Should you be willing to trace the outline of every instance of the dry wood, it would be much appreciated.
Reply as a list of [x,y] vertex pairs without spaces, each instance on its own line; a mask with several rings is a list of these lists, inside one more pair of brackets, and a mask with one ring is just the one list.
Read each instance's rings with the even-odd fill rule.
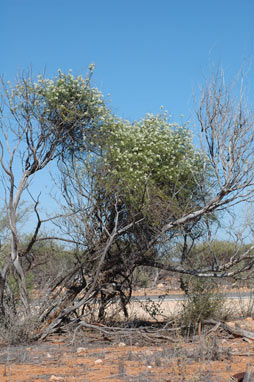
[[105,339],[115,342],[119,336],[128,338],[131,336],[140,337],[144,340],[148,341],[150,343],[167,342],[171,342],[175,343],[179,341],[171,336],[166,335],[168,331],[174,331],[176,332],[182,328],[178,328],[180,327],[166,329],[166,328],[159,329],[154,327],[148,328],[146,327],[136,328],[112,327],[101,325],[90,324],[83,321],[75,328],[74,335],[73,334],[72,345],[75,341],[76,335],[78,330],[83,327],[88,328],[86,329],[94,330],[101,333],[104,339],[105,334],[108,337]]
[[237,337],[241,337],[246,338],[253,340],[254,340],[254,332],[253,332],[239,328],[233,328],[225,323],[212,320],[206,320],[205,323],[208,324],[216,325],[216,328],[222,327],[224,330]]

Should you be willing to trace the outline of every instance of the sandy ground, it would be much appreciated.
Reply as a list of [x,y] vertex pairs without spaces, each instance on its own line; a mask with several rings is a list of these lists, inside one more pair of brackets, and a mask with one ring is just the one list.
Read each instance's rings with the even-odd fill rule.
[[[212,331],[206,336],[198,335],[188,341],[179,334],[176,342],[167,341],[167,342],[158,341],[148,346],[134,336],[127,339],[119,337],[112,341],[100,332],[83,329],[74,337],[72,332],[49,338],[47,341],[33,344],[14,346],[0,346],[0,382],[34,382],[57,381],[102,382],[107,381],[118,382],[122,381],[135,382],[228,382],[231,376],[254,366],[254,341],[231,336],[220,330]],[[129,308],[131,319],[151,319],[149,312],[157,309],[156,319],[161,320],[170,319],[181,307],[182,302],[168,301],[163,301],[156,308],[153,302],[147,303],[133,302]],[[228,308],[235,312],[251,311],[253,307],[252,299],[238,300],[227,300]],[[254,332],[254,320],[250,317],[244,320],[232,321],[229,325],[240,327]]]
[[225,339],[219,336],[216,340],[216,354],[219,359],[213,360],[213,351],[210,344],[210,354],[206,347],[212,339],[200,337],[196,338],[192,343],[186,343],[180,338],[177,344],[161,344],[150,346],[144,346],[140,344],[126,345],[120,342],[111,345],[101,344],[96,345],[88,344],[84,332],[84,338],[78,340],[76,344],[71,345],[68,337],[54,338],[47,342],[26,346],[11,346],[1,349],[0,356],[0,382],[21,382],[70,381],[89,382],[94,381],[98,382],[109,381],[150,382],[154,381],[163,382],[176,382],[180,381],[197,382],[227,382],[232,375],[244,371],[254,363],[254,343],[245,343],[242,339],[230,338]]
[[[129,315],[131,319],[139,319],[150,320],[154,315],[157,321],[163,321],[166,319],[170,319],[178,314],[182,308],[184,301],[166,301],[163,296],[158,302],[148,301],[150,300],[144,302],[140,301],[134,301],[130,303],[128,309]],[[234,316],[238,314],[243,316],[246,315],[250,316],[253,314],[254,318],[254,298],[243,298],[239,296],[239,298],[229,298],[225,300],[225,309],[227,312],[228,317]],[[149,296],[153,296],[150,293]],[[153,295],[159,295],[158,293]],[[176,292],[173,293],[176,294]]]

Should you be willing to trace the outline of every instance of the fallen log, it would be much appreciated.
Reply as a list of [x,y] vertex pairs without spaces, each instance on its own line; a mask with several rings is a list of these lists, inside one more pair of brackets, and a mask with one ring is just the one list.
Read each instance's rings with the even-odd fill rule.
[[227,324],[222,322],[218,322],[214,320],[208,320],[204,321],[205,324],[209,324],[216,325],[218,329],[218,326],[236,337],[248,338],[249,339],[254,340],[254,332],[249,331],[244,329],[238,328],[234,328]]

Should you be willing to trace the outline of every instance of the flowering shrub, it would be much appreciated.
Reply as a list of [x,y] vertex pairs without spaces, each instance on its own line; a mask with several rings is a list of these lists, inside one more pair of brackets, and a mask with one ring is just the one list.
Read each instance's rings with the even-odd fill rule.
[[111,112],[107,109],[101,92],[96,88],[91,86],[91,78],[93,71],[93,64],[89,68],[89,74],[85,79],[81,76],[74,77],[70,70],[67,75],[59,69],[58,74],[53,80],[39,77],[35,87],[37,93],[43,106],[44,119],[48,120],[51,131],[57,136],[62,135],[65,139],[64,144],[73,152],[80,150],[86,145],[86,152],[91,150],[91,141],[93,146],[95,142],[96,132],[104,124],[111,119]]
[[[185,124],[181,126],[170,122],[166,112],[162,112],[158,115],[148,114],[142,120],[131,123],[125,120],[117,119],[106,106],[102,94],[98,89],[91,86],[91,78],[94,67],[90,65],[88,77],[84,78],[82,76],[74,77],[71,72],[65,74],[60,70],[55,78],[49,79],[38,76],[37,82],[30,82],[28,88],[30,88],[31,106],[39,121],[41,120],[45,129],[49,131],[49,139],[57,139],[60,148],[66,147],[68,152],[79,156],[83,161],[78,175],[85,180],[91,173],[97,177],[97,184],[108,193],[117,192],[123,202],[134,211],[141,211],[149,214],[153,210],[157,210],[159,214],[163,215],[162,211],[166,206],[177,215],[177,210],[182,211],[182,204],[191,198],[197,201],[198,184],[201,180],[203,159],[198,150],[193,146],[191,134]],[[14,95],[24,94],[24,90],[19,82],[19,88],[15,87]]]
[[91,86],[91,78],[94,67],[90,64],[89,73],[85,79],[81,75],[76,77],[72,75],[71,70],[66,74],[59,69],[57,74],[52,80],[39,75],[35,82],[30,75],[18,78],[14,86],[9,82],[5,90],[13,115],[15,114],[15,120],[25,118],[31,120],[34,133],[38,127],[38,131],[43,131],[48,140],[57,142],[60,149],[64,147],[73,152],[84,146],[85,139],[87,139],[88,151],[91,149],[90,144],[98,129],[107,122],[112,121],[112,115],[110,111],[106,106],[101,92],[96,88]]
[[94,67],[90,66],[90,74],[87,78],[83,78],[81,75],[75,78],[71,73],[65,74],[59,69],[58,74],[53,80],[43,78],[38,75],[38,82],[35,86],[38,94],[42,97],[48,113],[58,113],[63,121],[74,122],[78,117],[81,122],[87,118],[91,119],[95,118],[103,120],[106,110],[101,92],[97,89],[91,87],[90,81],[93,68]]
[[175,213],[186,199],[190,197],[197,188],[197,184],[200,177],[202,164],[202,157],[192,144],[192,137],[186,125],[181,126],[170,122],[165,111],[157,115],[148,114],[141,120],[132,123],[128,121],[117,119],[106,106],[101,92],[97,89],[91,87],[91,76],[93,72],[93,66],[91,66],[89,75],[84,79],[81,75],[75,78],[71,73],[65,74],[59,70],[56,78],[52,80],[39,78],[36,85],[37,93],[42,99],[51,127],[65,136],[65,142],[68,146],[73,148],[73,152],[80,152],[85,159],[83,172],[81,168],[80,174],[86,178],[91,169],[98,177],[98,185],[105,189],[107,193],[117,192],[127,206],[135,211],[142,211],[146,213],[159,206],[163,207],[170,204]]
[[149,114],[141,121],[132,123],[125,121],[114,125],[109,134],[105,146],[103,161],[104,176],[103,181],[106,182],[109,192],[115,189],[123,196],[125,203],[129,204],[138,209],[142,208],[147,211],[148,205],[152,206],[154,201],[159,199],[162,204],[170,202],[172,206],[181,203],[184,199],[192,194],[197,187],[197,182],[200,177],[202,164],[202,156],[194,147],[192,143],[192,137],[186,125],[181,126],[169,122],[166,113],[155,115]]

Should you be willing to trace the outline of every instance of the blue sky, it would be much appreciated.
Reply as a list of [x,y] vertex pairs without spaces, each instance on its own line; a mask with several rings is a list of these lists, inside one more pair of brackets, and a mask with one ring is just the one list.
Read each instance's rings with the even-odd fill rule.
[[[147,112],[157,113],[163,104],[176,120],[180,114],[184,114],[188,120],[191,116],[192,104],[192,91],[202,80],[202,75],[207,72],[211,60],[224,66],[226,74],[233,75],[246,60],[250,64],[254,58],[254,0],[155,0],[71,0],[3,0],[0,7],[1,19],[1,58],[0,73],[12,80],[18,68],[24,69],[32,65],[35,73],[40,73],[46,66],[48,76],[54,75],[59,67],[66,71],[71,68],[73,72],[85,74],[90,63],[94,62],[96,66],[94,81],[104,94],[110,94],[112,109],[120,116],[131,119],[141,118]],[[254,79],[254,71],[252,67],[249,74],[252,84]]]
[[[22,70],[31,65],[35,74],[39,74],[46,66],[46,73],[51,78],[59,68],[66,71],[71,68],[74,74],[86,74],[88,65],[92,62],[96,65],[94,82],[105,95],[110,94],[112,110],[119,116],[132,120],[142,118],[147,112],[156,113],[160,111],[160,106],[164,105],[171,115],[173,120],[178,120],[182,113],[186,119],[192,120],[193,105],[192,94],[202,82],[211,62],[222,64],[228,77],[232,77],[244,63],[249,71],[248,76],[250,92],[250,100],[253,105],[254,73],[254,0],[248,0],[155,0],[42,0],[2,0],[0,6],[0,28],[1,50],[0,73],[8,80],[13,80],[18,69]],[[39,181],[46,183],[48,178],[42,174]]]

